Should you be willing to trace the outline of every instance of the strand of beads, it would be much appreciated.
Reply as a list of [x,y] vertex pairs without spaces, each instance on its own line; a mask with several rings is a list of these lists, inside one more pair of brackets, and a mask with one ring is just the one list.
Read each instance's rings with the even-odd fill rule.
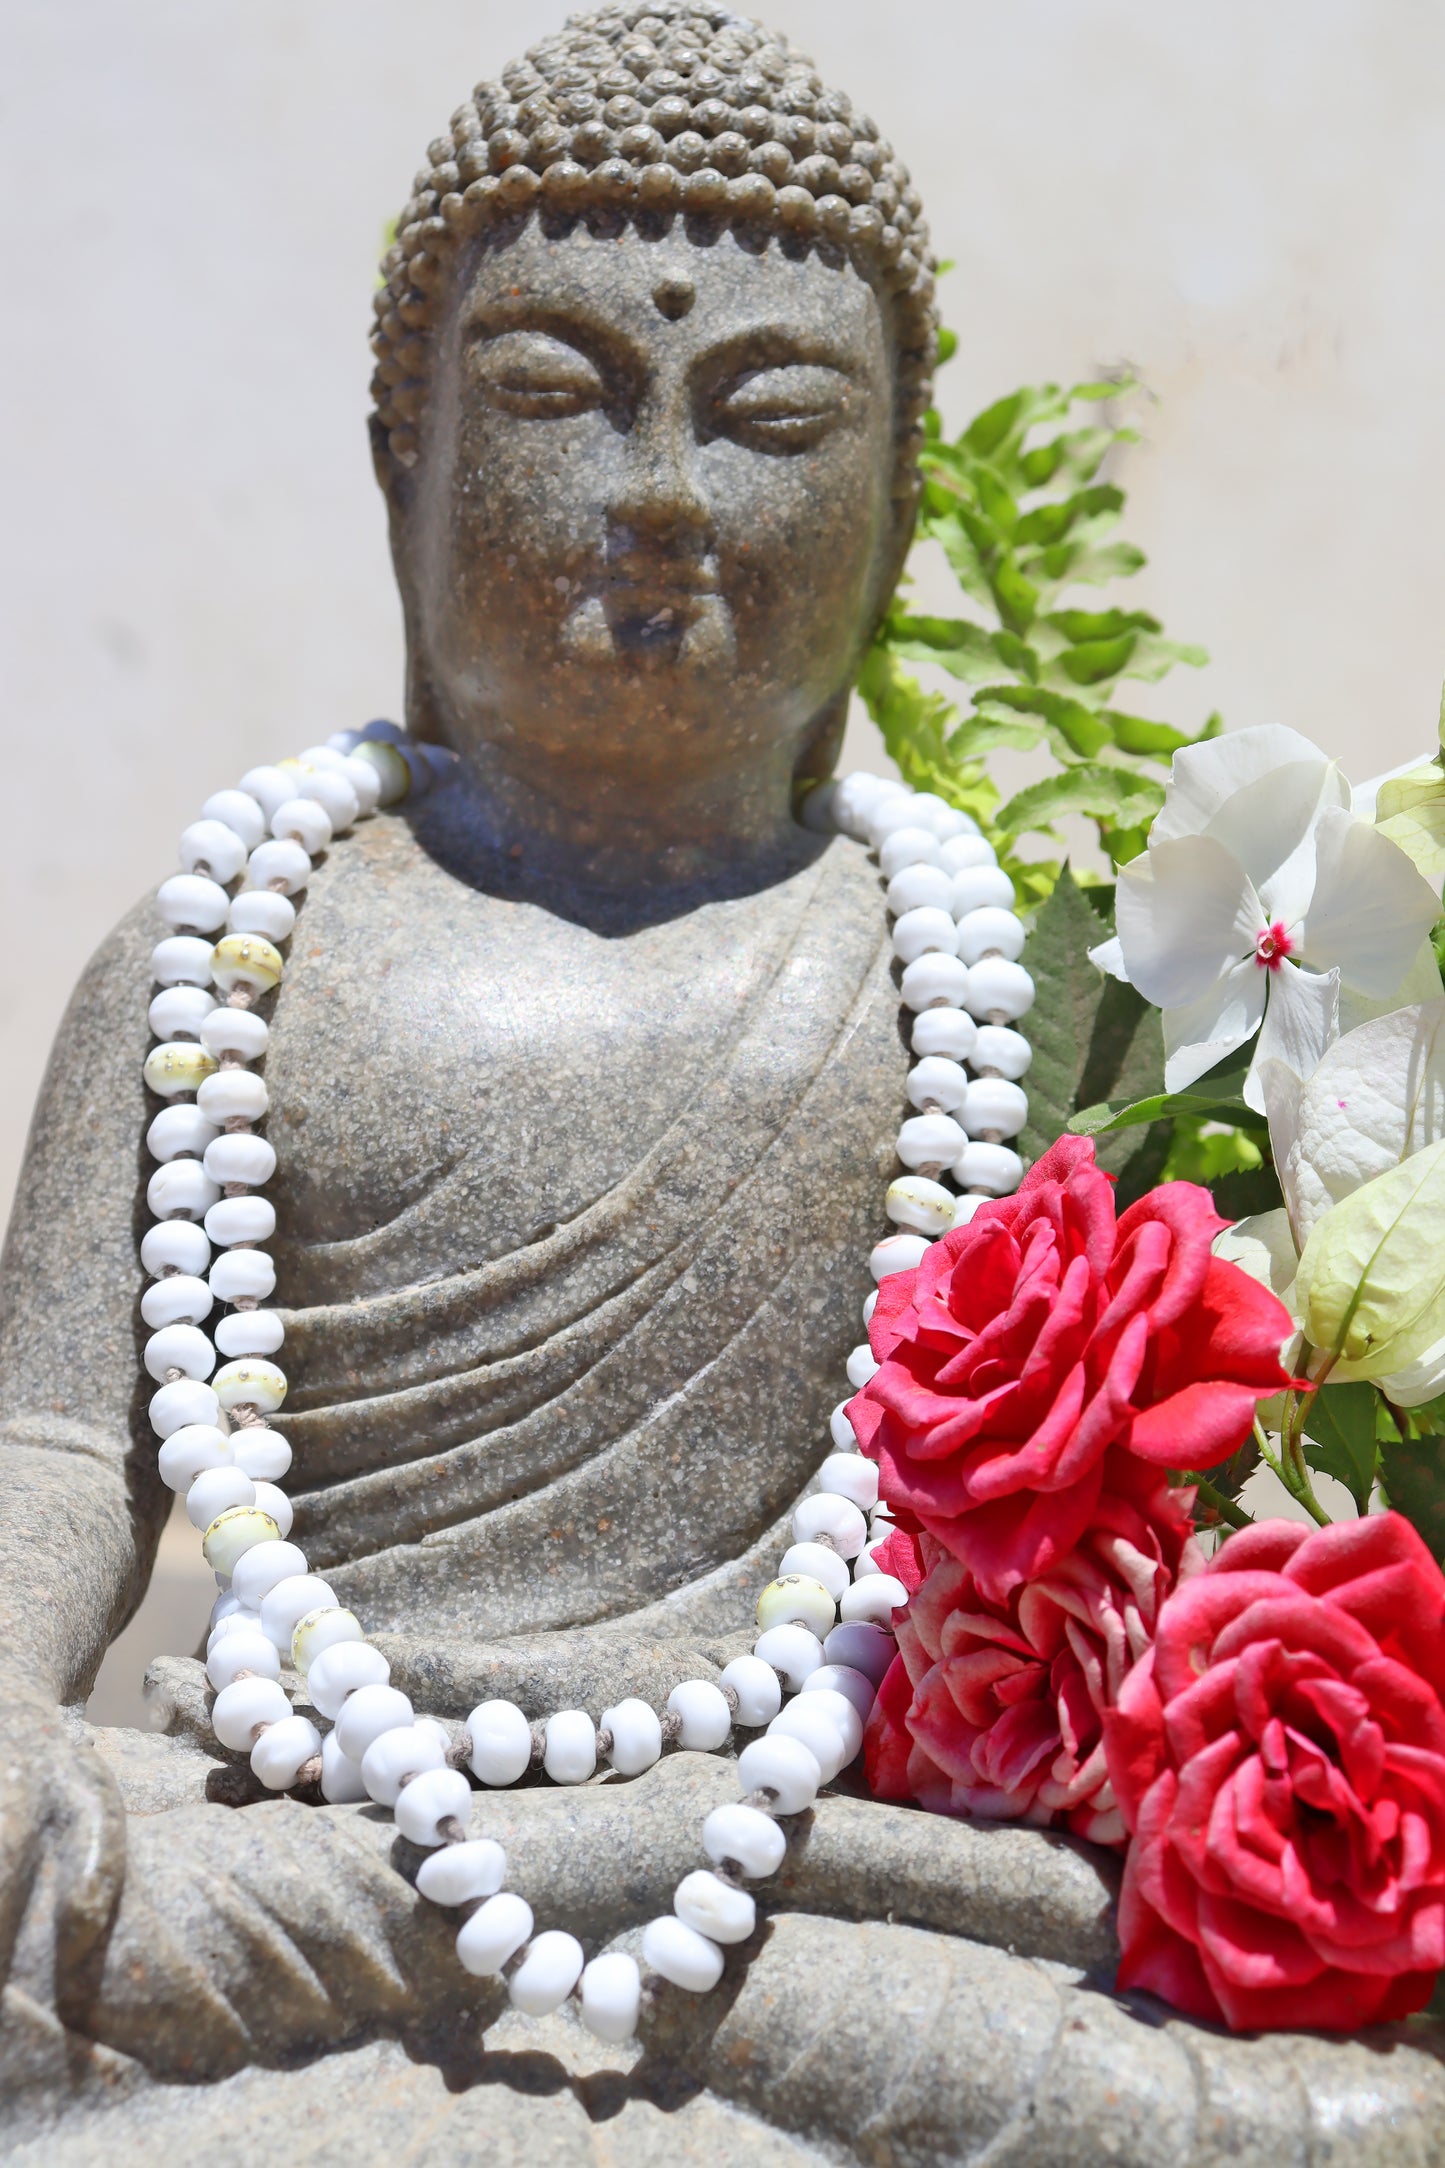
[[[254,1003],[275,989],[314,857],[358,818],[427,787],[446,759],[381,723],[247,776],[210,800],[181,840],[182,873],[163,884],[158,901],[169,930],[157,947],[146,1082],[167,1102],[146,1134],[158,1167],[147,1194],[157,1221],[141,1243],[151,1282],[142,1299],[162,1477],[185,1498],[220,1587],[206,1653],[214,1734],[276,1792],[314,1783],[332,1804],[371,1798],[425,1851],[416,1887],[442,1906],[474,1906],[456,1936],[459,1961],[476,1975],[506,1975],[513,2004],[538,2015],[576,1993],[584,2022],[603,2039],[623,2040],[635,2029],[643,1983],[634,1959],[612,1951],[587,1962],[576,1938],[555,1929],[534,1936],[531,1908],[504,1885],[507,1861],[498,1844],[467,1835],[473,1785],[512,1785],[539,1768],[557,1783],[585,1782],[604,1758],[623,1775],[641,1774],[670,1746],[717,1752],[742,1728],[757,1733],[737,1757],[741,1800],[711,1813],[701,1835],[709,1865],[683,1877],[671,1912],[645,1928],[642,1955],[653,1972],[693,1992],[716,1984],[728,1945],[752,1933],[756,1906],[745,1884],[775,1873],[787,1850],[779,1819],[801,1812],[859,1751],[865,1719],[895,1650],[890,1621],[906,1592],[871,1555],[890,1525],[841,1403],[831,1419],[833,1451],[793,1516],[792,1544],[758,1603],[758,1641],[720,1676],[680,1683],[662,1714],[632,1697],[601,1714],[565,1709],[534,1725],[512,1702],[480,1704],[458,1738],[391,1685],[389,1663],[290,1539],[291,1507],[279,1485],[292,1455],[270,1420],[286,1396],[280,1315],[262,1307],[274,1291],[274,1209],[261,1192],[275,1171],[275,1150],[255,1129],[268,1113],[267,1087],[255,1070],[269,1038]],[[896,1228],[871,1254],[874,1279],[913,1263],[946,1225],[1019,1179],[1015,1154],[978,1159],[1024,1118],[1014,1101],[968,1099],[1004,1072],[990,1029],[1021,1075],[1029,1050],[997,1013],[1023,1014],[1033,989],[1015,962],[1023,931],[1003,908],[997,870],[981,901],[963,877],[993,864],[990,851],[943,802],[853,777],[834,792],[841,821],[881,850],[917,1053],[899,1152],[913,1172],[890,1188],[886,1209]],[[284,1658],[305,1680],[306,1700],[327,1731],[296,1709],[280,1679]],[[950,1169],[970,1186],[958,1197],[937,1179]],[[229,1306],[209,1337],[201,1328],[217,1303]]]

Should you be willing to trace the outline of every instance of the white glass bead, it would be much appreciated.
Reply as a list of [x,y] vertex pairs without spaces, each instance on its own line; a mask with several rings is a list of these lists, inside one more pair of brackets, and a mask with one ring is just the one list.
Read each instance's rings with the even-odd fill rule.
[[244,790],[229,789],[212,794],[202,807],[202,820],[221,823],[235,833],[246,850],[253,849],[265,834],[264,816],[257,800]]
[[261,1186],[271,1179],[276,1167],[275,1149],[265,1138],[242,1131],[217,1136],[206,1149],[203,1163],[207,1174],[221,1187],[233,1184]]
[[870,1253],[868,1262],[871,1275],[878,1284],[898,1271],[916,1270],[932,1245],[924,1236],[911,1232],[903,1232],[882,1238]]
[[921,1114],[905,1119],[900,1128],[896,1148],[898,1157],[906,1167],[915,1170],[923,1166],[952,1166],[967,1142],[962,1126],[950,1116],[943,1114]]
[[680,1746],[688,1750],[714,1751],[725,1745],[731,1735],[733,1720],[731,1709],[720,1687],[707,1680],[694,1679],[678,1683],[668,1696],[668,1711],[681,1720]]
[[[788,1705],[790,1709],[810,1712],[819,1707],[837,1727],[843,1742],[843,1766],[848,1766],[861,1749],[867,1709],[872,1707],[873,1693],[866,1680],[859,1681],[866,1699],[866,1706],[861,1709],[853,1693],[845,1693],[830,1681],[824,1684],[816,1673],[806,1685],[803,1693]],[[838,1667],[824,1666],[822,1671],[831,1672]]]
[[930,952],[921,956],[904,970],[900,985],[900,994],[904,1006],[914,1011],[922,1011],[936,1004],[957,1007],[972,1006],[968,1001],[970,977],[967,967],[954,955]]
[[[373,1739],[361,1757],[361,1774],[368,1796],[376,1803],[393,1809],[405,1782],[425,1771],[441,1769],[445,1764],[446,1740],[437,1728],[421,1722],[389,1729]],[[344,1752],[346,1743],[344,1733],[341,1741]],[[343,1708],[343,1722],[348,1712]]]
[[639,1969],[634,1959],[622,1952],[606,1952],[587,1963],[580,1977],[580,2013],[583,2024],[595,2037],[617,2045],[631,2038],[636,2031],[640,2007],[641,1981]]
[[856,1669],[830,1661],[821,1666],[804,1685],[804,1695],[828,1691],[840,1694],[850,1703],[861,1721],[866,1721],[876,1698],[875,1687],[868,1677]]
[[265,1425],[250,1425],[232,1432],[232,1453],[235,1464],[242,1467],[256,1482],[276,1483],[288,1473],[292,1458],[289,1442],[279,1433]]
[[323,1799],[332,1804],[358,1803],[367,1797],[359,1766],[342,1754],[334,1730],[323,1737],[321,1788]]
[[333,1644],[314,1657],[307,1669],[307,1688],[310,1699],[321,1714],[335,1722],[348,1695],[364,1686],[386,1686],[390,1673],[389,1662],[379,1650],[365,1642],[346,1641]]
[[268,822],[274,810],[293,793],[294,785],[290,773],[275,765],[266,764],[252,768],[241,778],[239,790],[256,801]]
[[174,935],[163,939],[153,949],[150,961],[152,977],[163,986],[186,984],[209,988],[211,981],[211,964],[215,946],[211,942],[192,935]]
[[487,1900],[463,1925],[456,1938],[457,1956],[464,1968],[474,1976],[483,1977],[497,1975],[532,1934],[533,1912],[524,1899],[511,1892],[500,1892]]
[[180,837],[178,856],[186,873],[195,873],[199,868],[214,882],[225,885],[237,877],[246,863],[247,847],[238,833],[229,824],[210,818],[203,818],[185,827]]
[[[296,802],[314,805],[326,815],[329,825],[328,834],[340,834],[354,823],[360,810],[359,800],[342,765],[333,766],[325,762],[313,763],[303,754],[295,763],[296,785]],[[286,809],[283,805],[272,818],[272,833],[278,835],[290,832],[285,824]]]
[[279,1314],[273,1310],[258,1309],[238,1312],[220,1320],[214,1328],[215,1345],[220,1355],[230,1359],[248,1355],[267,1356],[275,1354],[284,1343],[284,1328]]
[[208,1336],[195,1325],[176,1324],[161,1328],[147,1339],[143,1352],[145,1366],[150,1375],[158,1381],[163,1380],[168,1370],[178,1369],[189,1379],[203,1380],[209,1376],[214,1366],[214,1350]]
[[738,1700],[735,1722],[742,1727],[755,1728],[766,1724],[781,1705],[781,1684],[773,1667],[755,1654],[733,1658],[721,1673],[721,1686],[737,1694]]
[[470,1765],[481,1781],[491,1787],[514,1784],[530,1767],[532,1744],[530,1725],[521,1709],[509,1701],[493,1700],[476,1706],[468,1719],[466,1726],[472,1742]]
[[187,1425],[171,1434],[159,1449],[158,1468],[163,1482],[172,1490],[184,1493],[204,1470],[233,1466],[232,1442],[219,1428],[209,1425]]
[[892,931],[893,953],[907,966],[924,956],[935,953],[946,958],[954,957],[957,953],[959,934],[951,915],[944,909],[922,907],[907,912],[895,921]]
[[306,1573],[285,1577],[265,1593],[260,1605],[261,1626],[282,1652],[288,1655],[296,1625],[307,1613],[329,1607],[339,1607],[333,1589],[319,1576]]
[[750,1879],[763,1879],[776,1871],[786,1855],[787,1836],[774,1819],[759,1809],[739,1802],[726,1804],[713,1810],[704,1821],[702,1836],[704,1850],[717,1864],[731,1863]]
[[828,1667],[845,1667],[861,1674],[877,1689],[898,1652],[893,1637],[882,1625],[856,1620],[839,1624],[827,1638],[823,1647]]
[[709,1870],[694,1870],[680,1882],[674,1895],[674,1911],[679,1920],[720,1945],[739,1944],[753,1933],[756,1923],[756,1904],[750,1893],[725,1882]]
[[922,1011],[914,1020],[910,1042],[913,1051],[922,1058],[944,1058],[961,1063],[972,1057],[976,1043],[978,1027],[964,1009],[946,1006],[936,1006]]
[[457,1820],[465,1827],[470,1818],[472,1799],[471,1786],[462,1771],[442,1766],[421,1772],[399,1792],[392,1810],[396,1826],[407,1840],[421,1848],[432,1848],[447,1843],[447,1837],[439,1825],[445,1820]]
[[907,1096],[914,1107],[922,1110],[932,1105],[946,1114],[953,1114],[964,1103],[969,1084],[967,1073],[957,1061],[943,1056],[931,1055],[924,1057],[909,1070],[906,1080]]
[[508,1989],[511,2004],[527,2016],[540,2017],[556,2009],[566,2000],[578,1982],[584,1965],[584,1951],[576,1938],[562,1930],[548,1930],[529,1942],[515,1971],[509,1976]]
[[306,1717],[292,1714],[266,1730],[252,1748],[250,1760],[253,1773],[267,1789],[281,1792],[297,1782],[303,1764],[322,1753],[322,1740],[319,1731]]
[[455,1906],[494,1895],[502,1887],[508,1862],[502,1846],[488,1838],[474,1838],[442,1846],[419,1866],[415,1886],[429,1901],[446,1906]]
[[146,1137],[147,1150],[158,1162],[166,1163],[183,1156],[192,1156],[199,1160],[219,1132],[195,1104],[177,1101],[163,1107],[148,1126]]
[[771,1630],[794,1624],[807,1629],[819,1638],[830,1629],[836,1618],[836,1603],[822,1582],[801,1575],[776,1578],[762,1590],[757,1601],[756,1618],[765,1638]]
[[861,1310],[862,1320],[866,1330],[870,1323],[878,1302],[878,1290],[876,1286],[865,1298]]
[[934,864],[907,864],[888,881],[886,896],[888,909],[899,917],[919,909],[926,908],[948,912],[952,887],[950,877]]
[[220,929],[225,923],[229,902],[225,889],[212,879],[194,874],[179,874],[170,877],[160,885],[156,895],[156,905],[164,922],[176,932],[202,934]]
[[213,1382],[220,1404],[228,1410],[240,1405],[253,1405],[265,1413],[275,1412],[285,1399],[287,1384],[285,1374],[273,1363],[263,1358],[247,1357],[227,1362],[215,1374]]
[[214,996],[203,988],[191,985],[174,985],[162,989],[150,1002],[147,1019],[151,1030],[161,1041],[186,1036],[197,1038],[204,1020],[215,1006]]
[[956,1198],[953,1192],[930,1178],[911,1173],[891,1183],[885,1197],[885,1210],[894,1224],[924,1236],[934,1238],[951,1229]]
[[1000,956],[1010,961],[1016,960],[1024,947],[1025,929],[1013,911],[990,906],[971,911],[960,920],[958,927],[958,954],[970,968],[986,956]]
[[275,1207],[264,1197],[251,1195],[222,1199],[207,1212],[204,1223],[207,1234],[220,1248],[237,1243],[258,1243],[268,1241],[276,1227]]
[[971,914],[987,908],[1012,913],[1016,900],[1013,882],[996,864],[981,864],[954,872],[951,878],[950,908],[955,919],[961,921]]
[[312,869],[310,856],[303,846],[288,838],[263,842],[250,854],[247,877],[249,887],[270,890],[276,883],[276,891],[289,896],[299,893],[308,883]]
[[857,1451],[829,1456],[819,1472],[820,1489],[825,1493],[845,1497],[863,1512],[871,1512],[878,1499],[878,1467]]
[[778,1673],[789,1691],[798,1692],[806,1678],[823,1660],[821,1640],[809,1629],[794,1622],[771,1627],[761,1634],[754,1646],[753,1654]]
[[208,1653],[205,1672],[211,1686],[218,1691],[232,1684],[242,1669],[264,1679],[278,1679],[280,1666],[278,1653],[268,1639],[257,1630],[247,1628],[222,1637]]
[[850,1352],[846,1365],[846,1374],[850,1383],[860,1391],[876,1373],[880,1366],[868,1343],[861,1343]]
[[[779,1579],[784,1582],[793,1577],[803,1577],[821,1585],[835,1605],[852,1578],[845,1561],[832,1548],[813,1542],[794,1543],[785,1553],[779,1564]],[[812,1616],[804,1616],[796,1609],[779,1615],[798,1618],[818,1631],[825,1632],[831,1629],[833,1619],[826,1619],[820,1629]],[[770,1625],[779,1621],[773,1618],[763,1620],[760,1616],[759,1625]]]
[[230,1251],[216,1260],[209,1273],[209,1285],[214,1298],[225,1303],[233,1303],[240,1299],[264,1300],[274,1292],[276,1281],[274,1261],[267,1252],[248,1249]]
[[206,1272],[211,1254],[211,1245],[202,1228],[186,1222],[174,1221],[150,1228],[142,1238],[140,1249],[141,1264],[148,1273],[159,1276],[169,1268],[196,1275]]
[[966,833],[944,841],[940,847],[940,864],[953,875],[976,866],[991,866],[996,864],[996,852],[981,835]]
[[249,1752],[253,1743],[253,1733],[257,1725],[279,1722],[291,1715],[291,1705],[283,1688],[275,1680],[258,1676],[230,1684],[218,1692],[211,1713],[212,1728],[219,1742],[234,1752]]
[[853,1558],[866,1540],[867,1528],[864,1516],[852,1502],[838,1495],[816,1493],[802,1499],[794,1512],[792,1526],[793,1538],[799,1542],[812,1542],[825,1534],[843,1558]]
[[1018,1021],[1033,1005],[1035,991],[1032,979],[1023,966],[1002,956],[983,958],[970,972],[967,991],[962,1003],[978,1021],[999,1020],[1009,1024]]
[[203,1280],[191,1275],[175,1274],[153,1281],[141,1295],[141,1316],[146,1325],[154,1329],[177,1323],[200,1324],[209,1314],[214,1305],[210,1289]]
[[798,1813],[811,1806],[824,1779],[816,1756],[798,1738],[769,1733],[749,1743],[738,1756],[738,1781],[744,1795],[756,1791],[770,1795],[775,1813],[788,1815]]
[[865,834],[872,848],[879,850],[890,835],[903,829],[923,827],[931,832],[928,822],[918,813],[916,796],[904,785],[893,791],[876,797],[863,816]]
[[683,1990],[695,1993],[708,1993],[717,1983],[723,1969],[723,1954],[717,1945],[673,1915],[652,1920],[644,1930],[642,1941],[643,1962],[649,1969]]
[[302,1614],[293,1631],[289,1651],[289,1659],[295,1671],[308,1676],[312,1667],[326,1650],[334,1646],[359,1645],[365,1640],[361,1623],[351,1611],[332,1604]]
[[148,1208],[159,1219],[183,1218],[195,1222],[203,1221],[206,1213],[220,1198],[220,1189],[198,1160],[186,1158],[167,1161],[156,1169],[149,1179],[146,1195]]
[[971,817],[957,810],[938,794],[930,792],[919,792],[914,795],[913,806],[916,818],[942,840],[966,833],[977,833],[976,826]]
[[662,1750],[661,1723],[654,1709],[637,1697],[630,1697],[603,1711],[600,1728],[613,1736],[607,1757],[613,1767],[622,1775],[633,1776],[652,1766],[660,1757]]
[[359,1764],[373,1741],[393,1730],[412,1728],[414,1713],[409,1697],[385,1683],[359,1686],[346,1699],[336,1720],[340,1749]]
[[906,1603],[908,1593],[902,1582],[892,1575],[876,1572],[855,1581],[840,1603],[840,1616],[845,1623],[861,1620],[887,1626],[891,1621],[893,1611]]
[[243,890],[232,899],[228,917],[231,930],[240,935],[258,937],[275,945],[288,938],[294,929],[297,911],[286,895],[268,890],[251,888]]
[[313,858],[325,848],[332,838],[332,823],[326,811],[314,798],[293,796],[282,802],[271,817],[269,825],[274,838],[294,840]]
[[307,1561],[299,1546],[276,1537],[248,1551],[244,1564],[239,1564],[232,1574],[233,1588],[240,1600],[258,1611],[263,1598],[284,1579],[308,1572]]
[[209,1634],[208,1647],[213,1644],[219,1633],[247,1623],[257,1625],[258,1621],[241,1606],[238,1600],[229,1590],[218,1594],[209,1616]]
[[[257,935],[228,932],[217,944],[212,960],[212,976],[215,983],[229,993],[238,988],[247,988],[254,998],[272,990],[280,983],[285,971],[284,960],[271,942]],[[273,845],[274,849],[289,849],[293,846]]]
[[269,1106],[269,1095],[263,1079],[247,1069],[234,1068],[218,1071],[207,1078],[198,1091],[197,1102],[206,1117],[220,1124],[236,1118],[254,1122],[264,1118]]
[[[273,1483],[265,1481],[255,1481],[257,1507],[270,1515],[277,1525],[279,1535],[283,1540],[290,1535],[294,1518],[294,1509],[288,1495]],[[237,1458],[236,1465],[242,1465]]]
[[855,1581],[885,1570],[874,1555],[877,1546],[886,1540],[886,1533],[881,1530],[875,1533],[870,1531],[870,1539],[858,1556],[854,1563],[854,1577]]
[[251,1479],[234,1465],[217,1465],[198,1472],[187,1491],[185,1501],[187,1516],[193,1526],[204,1534],[223,1513],[234,1508],[253,1508],[257,1502],[255,1487]]
[[583,1710],[565,1710],[555,1714],[546,1720],[543,1767],[555,1783],[568,1784],[581,1782],[592,1776],[596,1763],[596,1728],[591,1717]]
[[[895,779],[885,779],[864,771],[853,771],[833,782],[829,811],[832,824],[839,832],[860,841],[866,841],[865,821],[867,814],[882,796],[898,794],[900,787]],[[885,787],[892,780],[892,790]]]
[[215,1426],[219,1410],[219,1399],[210,1387],[187,1377],[162,1386],[149,1402],[148,1413],[152,1428],[158,1437],[165,1439],[181,1428],[198,1424]]
[[961,1121],[972,1139],[991,1131],[998,1132],[1001,1137],[1014,1137],[1026,1124],[1028,1109],[1028,1098],[1018,1085],[1000,1077],[976,1079],[969,1084]]
[[[956,1175],[961,1187],[1000,1196],[1012,1193],[1022,1179],[1023,1169],[1022,1161],[1016,1152],[1001,1143],[975,1141],[967,1144],[956,1165]],[[956,1210],[955,1225],[960,1224]]]
[[[938,840],[926,827],[915,825],[894,829],[879,846],[878,857],[880,869],[886,881],[890,883],[906,870],[918,867],[940,871],[940,845]],[[951,885],[951,878],[945,874],[943,891],[945,902]]]
[[847,1401],[840,1401],[831,1412],[829,1419],[830,1436],[840,1452],[853,1453],[857,1451],[857,1439],[847,1412]]
[[151,1050],[142,1065],[145,1085],[160,1098],[169,1099],[196,1092],[216,1069],[215,1059],[194,1039],[167,1041]]
[[1033,1050],[1028,1040],[1021,1034],[1005,1026],[985,1025],[978,1027],[975,1049],[972,1057],[974,1068],[980,1072],[995,1071],[1004,1078],[1015,1082],[1024,1075],[1031,1065]]
[[767,1738],[788,1737],[797,1740],[811,1752],[818,1764],[823,1784],[831,1783],[850,1758],[845,1736],[827,1707],[818,1705],[811,1697],[800,1695],[786,1704],[769,1726]]
[[[277,1523],[257,1505],[247,1507],[238,1505],[224,1509],[205,1528],[202,1543],[203,1558],[217,1574],[234,1582],[236,1570],[250,1553],[280,1539]],[[237,1601],[247,1600],[243,1591]]]
[[212,1010],[201,1025],[198,1035],[203,1045],[219,1059],[229,1053],[245,1061],[260,1059],[266,1053],[269,1040],[269,1028],[263,1019],[252,1010],[226,1005]]
[[368,763],[353,757],[345,757],[342,769],[358,801],[358,817],[365,817],[375,812],[380,798],[381,782],[375,768]]

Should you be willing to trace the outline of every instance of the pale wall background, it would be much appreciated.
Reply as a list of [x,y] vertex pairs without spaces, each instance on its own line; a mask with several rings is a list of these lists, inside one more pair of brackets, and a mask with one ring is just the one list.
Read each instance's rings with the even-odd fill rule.
[[[364,432],[372,265],[424,147],[472,84],[561,17],[553,0],[5,0],[0,102],[0,194],[10,210],[0,365],[4,847],[0,854],[0,1217],[4,1214],[46,1051],[74,976],[113,918],[170,866],[176,832],[205,795],[254,762],[399,705],[400,635]],[[1151,391],[1144,442],[1125,459],[1133,533],[1151,553],[1145,599],[1216,658],[1190,704],[1221,706],[1232,725],[1284,719],[1312,734],[1359,778],[1429,744],[1445,657],[1445,414],[1440,393],[1445,206],[1445,11],[1431,0],[1010,0],[777,0],[776,18],[880,120],[920,179],[939,252],[957,259],[944,302],[963,344],[942,388],[953,421],[1017,382],[1131,362]],[[162,1645],[142,1619],[135,1653]]]

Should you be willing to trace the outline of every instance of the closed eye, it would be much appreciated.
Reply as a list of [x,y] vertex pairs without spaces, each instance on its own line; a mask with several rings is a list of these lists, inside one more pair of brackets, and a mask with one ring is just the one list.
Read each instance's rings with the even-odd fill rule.
[[751,371],[726,386],[714,403],[713,430],[746,446],[761,451],[786,454],[806,450],[817,444],[846,414],[850,381],[841,371],[823,364],[789,363]]
[[540,330],[510,330],[483,340],[473,348],[473,370],[483,396],[496,410],[524,418],[562,418],[590,411],[603,405],[607,392],[601,374],[590,358],[568,342]]

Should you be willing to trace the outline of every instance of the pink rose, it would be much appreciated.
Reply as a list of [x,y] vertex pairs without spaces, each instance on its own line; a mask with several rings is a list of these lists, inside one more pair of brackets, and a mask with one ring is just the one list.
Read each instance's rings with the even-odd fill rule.
[[1164,1185],[1131,1207],[1116,1224],[1112,1182],[1096,1166],[1091,1141],[1066,1136],[1035,1165],[1014,1197],[985,1203],[971,1222],[935,1243],[919,1267],[884,1279],[869,1332],[880,1369],[847,1409],[861,1445],[880,1465],[880,1491],[903,1526],[930,1533],[972,1571],[976,1586],[996,1602],[1075,1548],[1100,1499],[1105,1455],[1115,1447],[1157,1467],[1208,1469],[1236,1450],[1250,1432],[1257,1402],[1289,1383],[1279,1355],[1292,1326],[1287,1311],[1267,1289],[1210,1250],[1221,1222],[1206,1191],[1187,1182]]
[[866,1768],[874,1797],[915,1800],[931,1810],[1061,1826],[1100,1843],[1121,1845],[1125,1835],[1104,1758],[1102,1720],[1130,1669],[1150,1645],[1161,1604],[1180,1576],[1203,1564],[1190,1532],[1190,1492],[1171,1489],[1159,1474],[1117,1451],[1110,1461],[1110,1481],[1077,1548],[1001,1602],[989,1599],[970,1572],[932,1536],[890,1538],[885,1567],[899,1573],[903,1545],[917,1547],[924,1576],[904,1611],[895,1614],[899,1652],[886,1676],[865,1733]]
[[1105,1724],[1106,1758],[1117,1802],[1131,1834],[1120,1906],[1121,1986],[1146,1987],[1188,2014],[1246,2028],[1307,2026],[1346,2030],[1408,2014],[1428,2001],[1445,1944],[1445,1578],[1410,1523],[1392,1513],[1311,1530],[1277,1520],[1234,1534],[1205,1569],[1166,1600],[1151,1653],[1133,1670]]

